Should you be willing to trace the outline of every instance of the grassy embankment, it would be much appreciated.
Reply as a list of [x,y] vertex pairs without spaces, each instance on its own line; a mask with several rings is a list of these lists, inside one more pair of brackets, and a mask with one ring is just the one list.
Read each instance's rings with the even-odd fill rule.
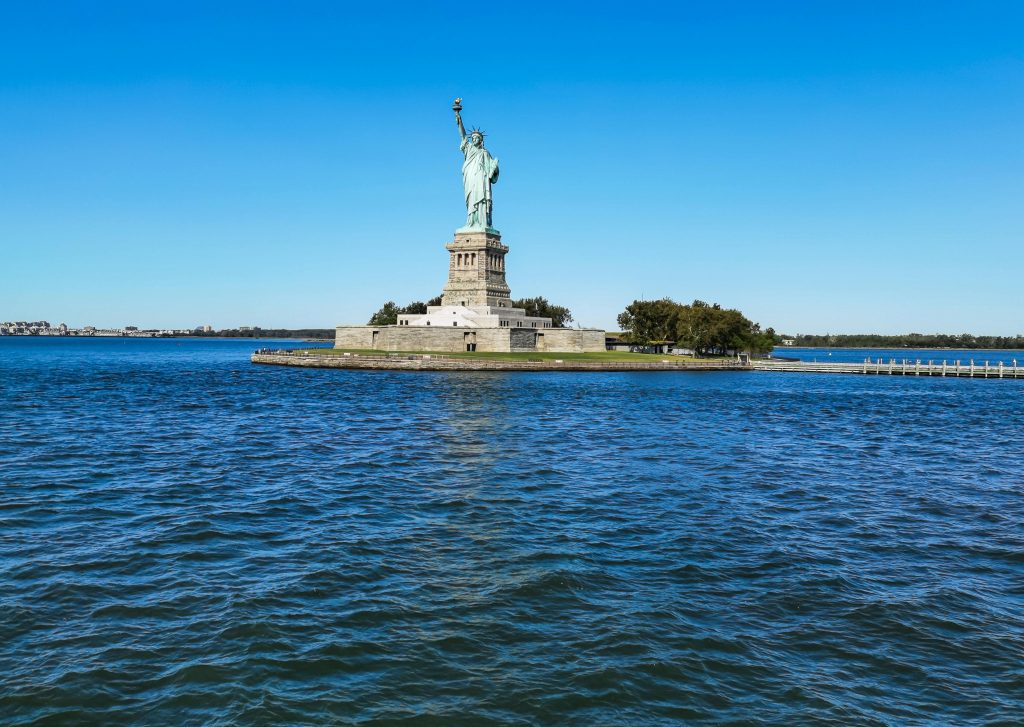
[[[702,361],[720,361],[724,358],[694,358],[687,356],[679,356],[611,351],[583,353],[559,352],[423,352],[408,351],[410,352],[389,352],[393,355],[433,355],[453,358],[534,361],[540,360],[547,361],[561,360],[566,361],[600,361],[609,362],[656,361],[667,360],[683,362]],[[348,353],[364,355],[385,355],[382,351],[352,349],[345,350],[321,348],[307,349],[310,354],[330,356]],[[732,360],[732,356],[725,359]]]

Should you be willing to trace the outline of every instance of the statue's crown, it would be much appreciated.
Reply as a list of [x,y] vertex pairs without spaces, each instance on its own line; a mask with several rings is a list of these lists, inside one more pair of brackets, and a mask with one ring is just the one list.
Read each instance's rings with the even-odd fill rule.
[[482,138],[485,137],[485,132],[482,130],[476,127],[475,127],[469,132],[471,136],[472,135],[475,134],[479,134]]

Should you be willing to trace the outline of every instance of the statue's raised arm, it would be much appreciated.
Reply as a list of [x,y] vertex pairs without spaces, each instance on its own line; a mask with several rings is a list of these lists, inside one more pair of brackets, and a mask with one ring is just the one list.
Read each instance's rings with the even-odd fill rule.
[[461,103],[462,98],[456,98],[453,105],[453,109],[459,130],[461,139],[465,141],[466,133],[461,117],[461,112],[462,108]]
[[464,229],[471,230],[492,229],[492,185],[498,180],[498,161],[492,157],[484,145],[484,133],[478,129],[474,129],[467,135],[461,117],[461,99],[456,99],[453,107],[461,139],[460,149],[464,155],[464,163],[462,169],[465,200],[467,211],[467,223]]

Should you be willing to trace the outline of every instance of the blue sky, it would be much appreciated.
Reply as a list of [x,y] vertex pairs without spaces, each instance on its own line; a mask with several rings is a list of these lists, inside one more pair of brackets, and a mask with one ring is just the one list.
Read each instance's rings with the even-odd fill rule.
[[616,314],[635,297],[714,300],[785,332],[927,332],[1024,333],[1024,5],[1017,2],[709,2],[697,3],[189,3],[4,2],[0,17],[0,320],[42,318],[79,325],[324,327],[365,321],[384,300],[425,299],[439,293],[447,275],[445,244],[464,219],[457,134],[450,106],[455,95],[464,98],[466,124],[482,126],[502,171],[495,193],[495,222],[511,249],[506,268],[514,296],[541,295],[571,307],[582,324],[614,328]]

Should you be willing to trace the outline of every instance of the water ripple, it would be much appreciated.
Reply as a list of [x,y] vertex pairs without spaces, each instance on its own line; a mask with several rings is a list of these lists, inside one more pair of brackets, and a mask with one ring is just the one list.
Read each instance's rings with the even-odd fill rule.
[[1024,428],[1019,423],[1023,382],[744,374],[425,374],[287,370],[250,366],[245,341],[25,341],[0,340],[0,722],[6,724],[564,724],[1014,724],[1024,712]]

